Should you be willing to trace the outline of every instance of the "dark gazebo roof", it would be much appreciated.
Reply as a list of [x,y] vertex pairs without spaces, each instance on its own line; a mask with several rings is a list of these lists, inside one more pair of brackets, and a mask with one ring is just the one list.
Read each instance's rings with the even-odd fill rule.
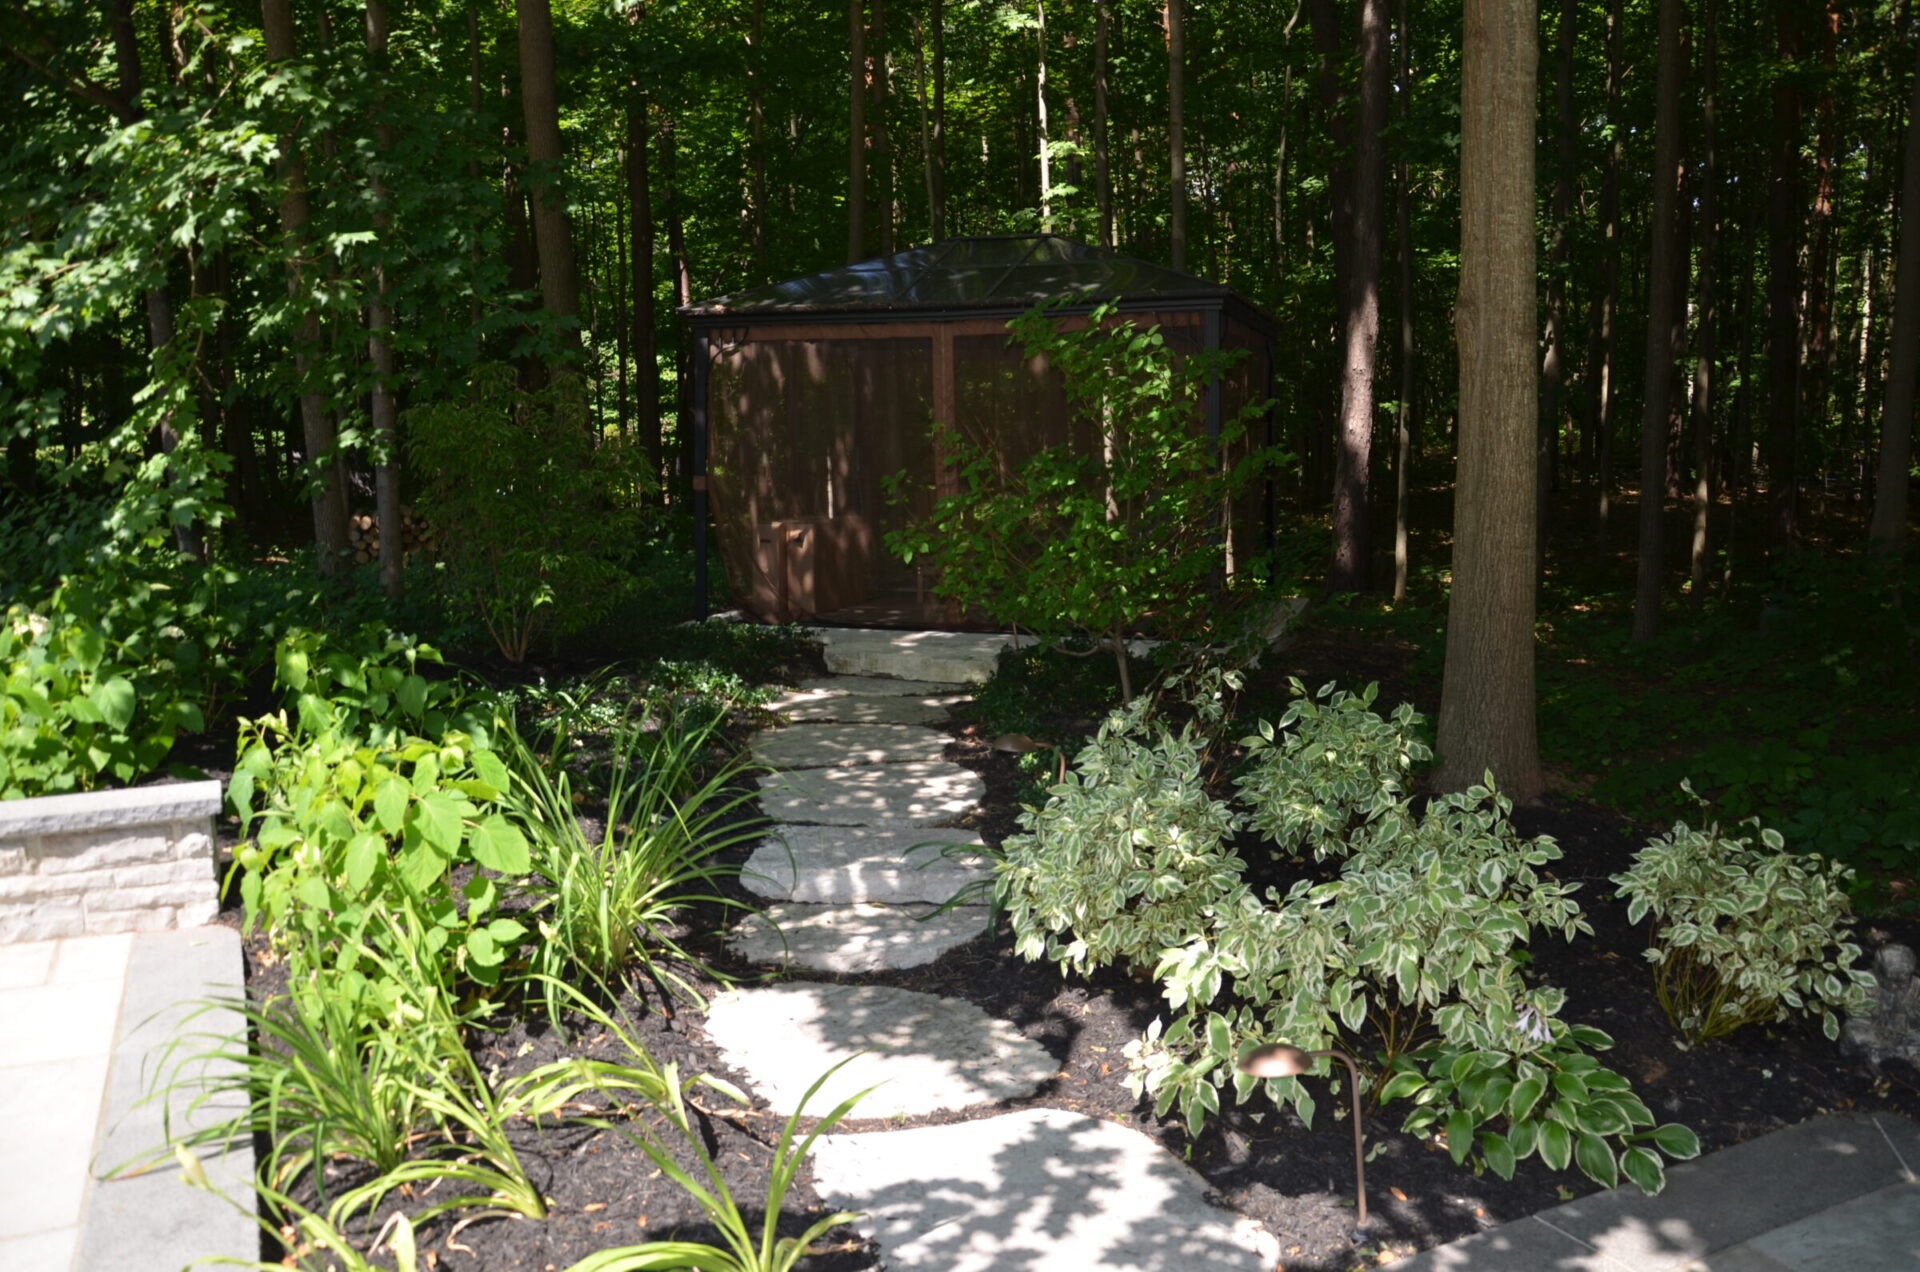
[[1272,328],[1272,321],[1226,286],[1111,251],[1082,244],[1051,234],[955,238],[749,290],[692,303],[681,311],[696,323],[728,319],[792,319],[830,316],[869,317],[1023,311],[1049,299],[1085,306],[1105,301],[1124,302],[1126,307],[1218,307],[1230,303],[1249,314],[1259,327]]

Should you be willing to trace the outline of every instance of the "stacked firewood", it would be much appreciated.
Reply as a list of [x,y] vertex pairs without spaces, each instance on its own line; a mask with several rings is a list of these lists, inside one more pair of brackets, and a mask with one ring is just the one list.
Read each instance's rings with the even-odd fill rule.
[[[356,564],[367,564],[378,560],[382,530],[377,516],[370,514],[356,514],[349,517],[349,546]],[[437,555],[437,532],[408,505],[401,508],[402,551],[410,559],[416,552],[431,557]]]

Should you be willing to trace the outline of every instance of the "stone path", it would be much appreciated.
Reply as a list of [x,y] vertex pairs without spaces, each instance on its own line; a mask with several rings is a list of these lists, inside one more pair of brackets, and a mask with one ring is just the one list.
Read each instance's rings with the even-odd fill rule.
[[[708,1034],[778,1114],[790,1113],[822,1072],[852,1057],[808,1106],[817,1115],[871,1086],[853,1116],[869,1119],[964,1113],[967,1120],[911,1129],[827,1136],[814,1147],[815,1182],[831,1204],[867,1214],[859,1227],[880,1243],[890,1269],[984,1272],[1070,1268],[1080,1272],[1177,1272],[1190,1268],[1266,1270],[1278,1257],[1271,1235],[1206,1203],[1204,1181],[1154,1142],[1129,1128],[1053,1109],[1000,1107],[1033,1096],[1058,1073],[1055,1057],[970,1003],[886,987],[794,982],[729,992],[714,1001],[707,1022]],[[735,952],[756,963],[845,975],[925,964],[987,930],[984,889],[993,877],[980,839],[963,825],[984,792],[978,776],[942,758],[949,738],[936,727],[989,675],[1006,638],[962,633],[825,632],[830,677],[806,682],[772,704],[788,723],[755,738],[754,755],[773,770],[762,781],[762,807],[775,827],[746,863],[744,883],[769,903],[729,937]],[[968,903],[935,911],[968,888]]]

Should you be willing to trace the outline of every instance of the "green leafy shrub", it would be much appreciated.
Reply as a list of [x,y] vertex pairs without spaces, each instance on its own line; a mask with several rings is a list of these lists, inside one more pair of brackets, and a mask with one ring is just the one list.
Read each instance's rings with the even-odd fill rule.
[[414,408],[406,414],[411,458],[431,478],[421,494],[422,509],[439,530],[448,588],[458,602],[479,618],[505,659],[523,662],[534,639],[546,629],[563,633],[586,626],[617,603],[627,576],[618,564],[640,527],[640,497],[647,483],[644,455],[622,439],[596,438],[589,424],[587,391],[577,374],[559,373],[539,392],[520,389],[512,366],[492,364],[475,368],[472,396]]
[[[1310,699],[1299,688],[1299,711],[1246,739],[1253,756],[1237,783],[1244,808],[1210,795],[1200,759],[1207,718],[1177,732],[1148,719],[1144,705],[1115,715],[1044,809],[1025,815],[1026,835],[1009,838],[997,885],[1022,953],[1084,970],[1114,961],[1151,962],[1171,1013],[1129,1046],[1129,1084],[1164,1116],[1177,1107],[1194,1134],[1219,1113],[1224,1092],[1243,1102],[1257,1092],[1312,1119],[1314,1102],[1296,1078],[1256,1079],[1236,1069],[1245,1049],[1277,1038],[1313,1051],[1336,1047],[1373,1057],[1375,1099],[1410,1102],[1406,1130],[1445,1137],[1450,1151],[1510,1177],[1517,1161],[1536,1153],[1557,1170],[1572,1164],[1611,1187],[1623,1173],[1653,1191],[1663,1182],[1661,1155],[1689,1157],[1698,1147],[1684,1127],[1659,1127],[1627,1083],[1589,1054],[1612,1045],[1605,1033],[1560,1021],[1563,992],[1524,977],[1525,947],[1540,932],[1572,937],[1588,930],[1568,886],[1543,872],[1561,853],[1549,838],[1524,839],[1512,829],[1509,804],[1488,786],[1434,800],[1416,814],[1402,788],[1410,765],[1425,757],[1410,710],[1385,721],[1370,711],[1371,692],[1353,697],[1325,689]],[[1255,827],[1288,856],[1339,860],[1338,877],[1255,894],[1230,846],[1235,834]]]
[[1266,404],[1249,403],[1210,440],[1199,423],[1207,385],[1231,360],[1221,353],[1177,355],[1156,327],[1143,330],[1104,304],[1069,331],[1042,307],[1008,324],[1030,357],[1044,357],[1060,374],[1077,423],[1099,444],[1043,449],[1010,475],[995,448],[950,433],[943,442],[958,471],[959,493],[940,498],[924,521],[887,537],[888,547],[907,562],[923,561],[937,572],[934,591],[1052,641],[1076,634],[1111,651],[1126,699],[1133,691],[1127,639],[1150,620],[1158,635],[1193,640],[1210,630],[1220,610],[1216,587],[1226,558],[1220,517],[1275,459],[1270,451],[1243,445]]
[[94,789],[104,784],[129,784],[157,769],[181,731],[197,731],[204,724],[200,706],[188,696],[177,665],[160,649],[165,633],[132,632],[119,639],[102,617],[100,599],[89,589],[78,586],[58,589],[43,613],[12,605],[0,619],[0,663],[6,678],[0,685],[0,799]]
[[1371,709],[1379,691],[1372,684],[1357,696],[1327,685],[1311,696],[1296,677],[1289,682],[1295,697],[1277,723],[1261,721],[1255,734],[1244,740],[1251,759],[1236,784],[1250,810],[1248,824],[1288,855],[1306,848],[1318,859],[1347,855],[1351,836],[1363,825],[1402,806],[1406,798],[1405,782],[1415,765],[1431,760],[1431,750],[1416,736],[1420,718],[1410,705],[1400,704],[1386,720]]
[[1631,869],[1611,879],[1628,902],[1630,922],[1656,921],[1648,958],[1653,965],[1656,995],[1671,1024],[1691,1043],[1722,1036],[1750,1024],[1784,1019],[1790,1010],[1819,1015],[1828,1038],[1838,1038],[1838,1012],[1861,1012],[1871,977],[1853,966],[1862,951],[1846,937],[1851,920],[1847,867],[1818,857],[1789,854],[1782,835],[1750,818],[1751,835],[1726,835],[1716,822],[1695,829],[1682,822],[1640,850]]

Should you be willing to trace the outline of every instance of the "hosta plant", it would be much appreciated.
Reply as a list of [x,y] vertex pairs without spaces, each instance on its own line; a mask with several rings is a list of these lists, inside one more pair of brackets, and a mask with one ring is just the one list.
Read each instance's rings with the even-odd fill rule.
[[1637,852],[1632,868],[1612,879],[1628,904],[1631,923],[1653,919],[1652,945],[1645,954],[1653,966],[1656,995],[1671,1024],[1690,1044],[1725,1035],[1750,1024],[1785,1019],[1791,1010],[1820,1017],[1827,1037],[1838,1038],[1839,1014],[1863,1011],[1870,975],[1854,967],[1862,950],[1847,937],[1852,917],[1848,889],[1851,872],[1840,863],[1789,853],[1779,833],[1749,818],[1745,834],[1729,834],[1713,821],[1697,828],[1681,822]]

